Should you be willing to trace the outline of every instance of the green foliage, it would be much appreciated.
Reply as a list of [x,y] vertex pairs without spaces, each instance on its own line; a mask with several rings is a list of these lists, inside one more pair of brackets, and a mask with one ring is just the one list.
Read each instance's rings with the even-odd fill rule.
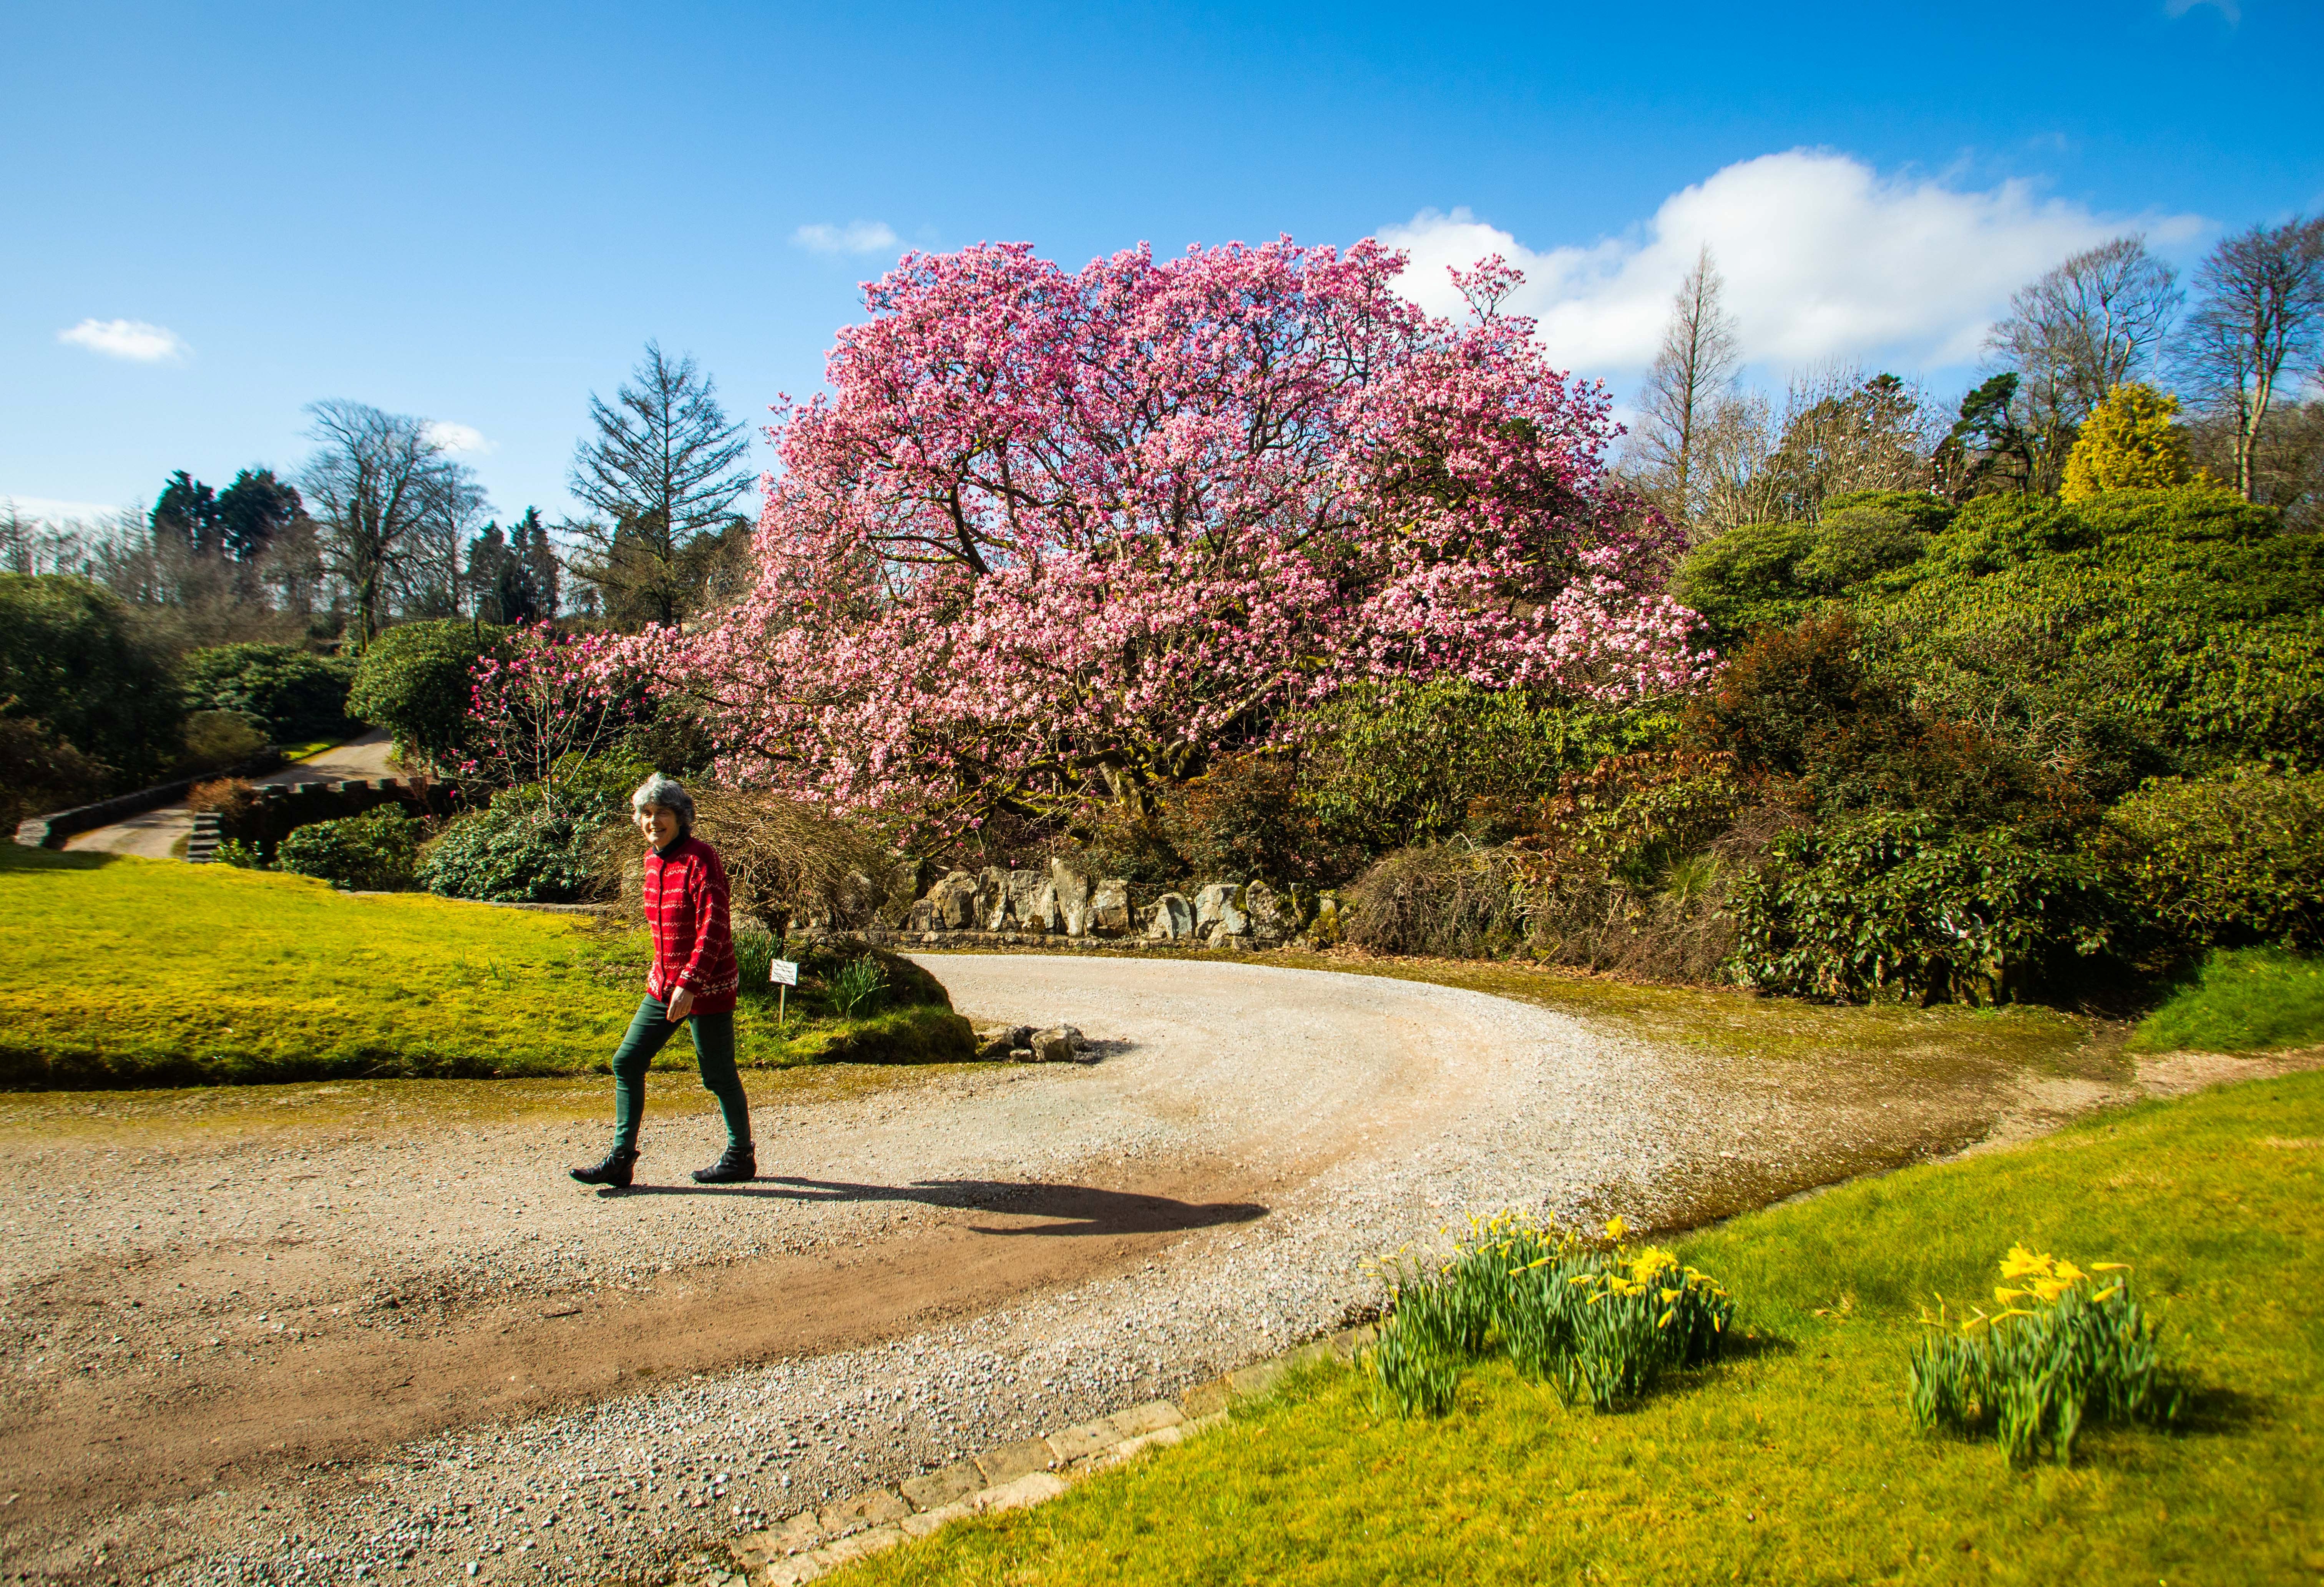
[[1941,701],[1949,714],[1978,722],[2037,761],[2081,766],[2080,778],[2098,793],[2128,787],[2144,775],[2193,772],[2280,755],[2302,766],[2324,764],[2324,540],[2284,533],[2278,515],[2205,486],[2170,491],[2107,492],[2077,507],[2029,496],[1995,495],[1970,502],[1909,571],[1909,588],[1858,603],[1860,620],[1885,638],[1884,667],[1920,701]]
[[598,887],[591,839],[600,823],[546,803],[536,787],[502,791],[486,809],[456,816],[429,845],[416,874],[420,884],[439,895],[495,903],[572,903],[589,897]]
[[255,720],[272,742],[286,743],[344,735],[349,725],[346,705],[355,669],[349,660],[319,656],[289,645],[248,643],[208,647],[189,653],[178,665],[179,684],[188,711],[231,711]]
[[1910,1403],[1916,1424],[1972,1436],[1996,1435],[2012,1465],[2030,1464],[2046,1445],[2058,1465],[2070,1464],[2080,1428],[2106,1421],[2165,1427],[2178,1420],[2186,1402],[2186,1389],[2166,1367],[2153,1326],[2132,1294],[2128,1274],[2117,1264],[2098,1264],[2103,1280],[2020,1245],[2001,1263],[2004,1279],[2022,1280],[2022,1288],[1996,1289],[2009,1306],[1989,1318],[1979,1311],[1956,1329],[1937,1319],[1941,1331],[1914,1348],[1910,1363]]
[[396,805],[383,805],[363,815],[318,822],[297,829],[283,838],[276,849],[276,866],[281,871],[326,881],[339,888],[384,891],[412,886],[423,827]]
[[2117,933],[2114,903],[2102,890],[2095,860],[2043,849],[2007,829],[1960,834],[1921,813],[1884,812],[1775,838],[1766,866],[1739,882],[1730,901],[1739,934],[1728,970],[1738,982],[1768,991],[1819,999],[1999,1002],[2055,982],[2077,962],[2107,951]]
[[2310,950],[2324,944],[2324,772],[2286,776],[2264,767],[2240,767],[2220,777],[2153,780],[2116,805],[2106,817],[2109,849],[2124,896],[2135,899],[2173,945],[2193,949],[2216,944],[2272,943]]
[[844,1015],[853,1017],[878,1007],[888,989],[884,970],[877,960],[866,955],[848,960],[829,979],[830,997],[835,1007]]
[[558,805],[588,821],[604,821],[629,816],[631,794],[658,768],[628,746],[595,756],[571,754],[559,757],[551,767],[553,797]]
[[2269,949],[2255,948],[2216,951],[2209,956],[2196,976],[2138,1025],[2127,1043],[2133,1050],[2145,1052],[2184,1050],[2239,1051],[2324,1044],[2324,962]]
[[1829,818],[1877,810],[1923,810],[1965,827],[2015,823],[2066,833],[2087,824],[2095,811],[2074,782],[1975,726],[1910,699],[1892,670],[1880,665],[1852,618],[1838,610],[1788,629],[1764,629],[1738,653],[1708,690],[1688,703],[1687,733],[1703,748],[1733,756],[1740,772],[1771,777],[1777,802]]
[[68,747],[107,768],[115,781],[132,786],[162,775],[180,750],[180,706],[163,659],[141,640],[121,600],[85,579],[71,576],[0,573],[0,715],[38,722],[46,742]]
[[262,755],[270,741],[263,727],[253,719],[238,711],[221,710],[199,710],[188,714],[181,726],[182,753],[178,769],[183,772],[216,770],[244,764]]
[[1674,574],[1672,595],[1703,616],[1711,641],[1722,650],[1730,649],[1763,628],[1792,628],[1834,599],[1917,562],[1930,542],[1950,521],[1951,510],[1934,496],[1904,491],[1863,491],[1831,498],[1818,518],[1738,525],[1691,552]]
[[1089,810],[1080,823],[1090,866],[1102,873],[1140,881],[1172,882],[1185,877],[1266,879],[1279,885],[1296,882],[1329,885],[1354,873],[1364,862],[1360,850],[1327,834],[1313,810],[1297,799],[1296,766],[1286,755],[1220,756],[1199,778],[1159,791],[1148,812],[1111,804]]
[[1352,690],[1306,719],[1314,739],[1302,760],[1296,794],[1328,840],[1375,852],[1438,840],[1467,830],[1472,801],[1536,798],[1563,774],[1585,768],[1601,755],[1636,752],[1663,745],[1675,733],[1675,718],[1661,707],[1617,708],[1561,702],[1446,678],[1428,684]]
[[411,622],[385,631],[374,638],[357,663],[346,708],[352,716],[391,731],[400,757],[422,759],[441,769],[464,757],[473,688],[472,667],[483,656],[499,653],[504,629],[462,620]]

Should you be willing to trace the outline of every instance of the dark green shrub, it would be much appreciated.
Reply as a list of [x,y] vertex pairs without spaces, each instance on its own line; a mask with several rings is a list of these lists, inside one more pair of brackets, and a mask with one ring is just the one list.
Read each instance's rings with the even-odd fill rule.
[[1949,710],[2041,758],[2112,759],[2114,778],[2167,772],[2187,775],[2280,755],[2304,767],[2324,764],[2324,540],[2284,532],[2280,515],[2214,489],[2194,486],[2168,491],[2107,492],[2076,507],[2019,494],[1983,497],[1969,505],[1911,568],[1903,591],[1858,602],[1858,615],[1895,652],[1891,670],[1910,679],[1916,699],[1942,699]]
[[355,718],[391,731],[400,757],[421,759],[441,770],[465,758],[473,687],[472,668],[480,656],[499,652],[504,629],[457,620],[408,623],[377,635],[357,662],[346,708]]
[[2068,768],[2044,765],[1978,727],[1913,701],[1895,668],[1875,655],[1852,616],[1836,611],[1786,629],[1764,629],[1738,653],[1708,690],[1689,702],[1687,733],[1701,747],[1733,755],[1739,771],[1774,778],[1768,794],[1778,803],[1830,817],[1877,809],[1931,812],[1959,826],[2024,825],[2059,835],[2078,831],[2095,818],[2096,807]]
[[0,842],[22,819],[68,809],[99,799],[107,785],[110,769],[57,737],[40,720],[5,714],[6,701],[0,699]]
[[1520,803],[1549,794],[1562,775],[1585,768],[1601,756],[1659,748],[1674,737],[1676,716],[1663,707],[1615,708],[1559,702],[1445,678],[1428,684],[1351,690],[1305,719],[1309,739],[1299,764],[1296,794],[1326,840],[1373,853],[1468,833],[1489,843],[1496,834],[1471,829],[1471,807],[1480,800]]
[[232,711],[254,720],[272,741],[285,744],[342,735],[350,727],[346,705],[355,669],[352,661],[318,656],[289,645],[249,643],[208,647],[191,652],[179,663],[180,685],[188,711]]
[[384,805],[364,814],[303,826],[285,836],[276,849],[277,869],[327,880],[338,888],[367,890],[398,890],[412,885],[423,827],[395,805]]
[[1328,838],[1312,809],[1296,800],[1296,768],[1288,756],[1247,755],[1217,757],[1203,776],[1168,791],[1162,798],[1158,827],[1181,863],[1169,880],[1180,877],[1265,879],[1278,885],[1294,882],[1329,885],[1360,870],[1366,858],[1354,846]]
[[2079,961],[2108,950],[2117,936],[2117,907],[2099,885],[2099,866],[2089,857],[2050,852],[2008,829],[1960,834],[1923,812],[1883,812],[1823,830],[1800,830],[1775,839],[1765,865],[1738,884],[1729,903],[1739,933],[1729,968],[1735,980],[1767,991],[1834,1001],[1880,999],[1989,1003],[2015,997],[2063,977]]
[[421,884],[438,894],[499,903],[573,903],[590,897],[599,887],[591,843],[598,823],[545,803],[536,788],[508,790],[495,797],[488,809],[457,816],[430,845],[417,874]]
[[2155,780],[2117,803],[2106,818],[2108,854],[2122,879],[2116,890],[2135,901],[2172,942],[2187,947],[2264,943],[2310,950],[2324,945],[2324,773],[2286,776],[2264,767],[2246,767],[2218,778]]
[[1854,595],[1861,586],[1888,583],[1888,576],[1914,564],[1952,518],[1952,510],[1934,496],[1895,491],[1865,491],[1832,498],[1817,520],[1756,523],[1732,527],[1691,552],[1673,576],[1672,595],[1704,617],[1712,645],[1730,649],[1764,628],[1792,628],[1838,598]]
[[0,715],[38,722],[45,741],[77,751],[84,762],[102,763],[113,786],[135,786],[161,776],[180,754],[181,707],[163,657],[140,638],[122,601],[87,580],[72,576],[0,573]]

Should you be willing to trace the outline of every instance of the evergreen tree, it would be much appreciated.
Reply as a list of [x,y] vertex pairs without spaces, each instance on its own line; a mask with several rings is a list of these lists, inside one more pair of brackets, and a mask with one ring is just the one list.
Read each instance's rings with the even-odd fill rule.
[[222,547],[222,530],[218,502],[211,488],[190,477],[185,470],[174,471],[156,501],[151,516],[151,526],[157,543],[174,545],[201,556],[216,555]]
[[265,469],[245,469],[238,472],[231,485],[217,498],[216,509],[223,550],[237,561],[255,562],[286,528],[304,515],[303,503],[297,490]]
[[2177,399],[2140,382],[2119,385],[2091,411],[2068,459],[2060,494],[2066,502],[2080,502],[2107,491],[2162,489],[2187,482],[2191,476],[2183,431],[2174,421],[2180,407]]

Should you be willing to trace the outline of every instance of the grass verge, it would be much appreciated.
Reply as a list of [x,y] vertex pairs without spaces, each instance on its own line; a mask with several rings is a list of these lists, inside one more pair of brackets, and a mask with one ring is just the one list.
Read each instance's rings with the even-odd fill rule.
[[[371,1077],[476,1078],[583,1074],[604,1070],[640,998],[646,955],[641,931],[607,931],[568,918],[417,895],[354,898],[306,877],[97,854],[37,850],[0,845],[0,959],[11,971],[0,992],[0,1086],[14,1087],[146,1087]],[[832,1016],[807,987],[779,1030],[772,1000],[752,995],[738,1012],[738,1057],[746,1064],[970,1059],[973,1037],[931,977],[908,982],[892,978],[912,1001],[849,1020]],[[690,1045],[680,1037],[656,1060],[658,1069],[690,1066]]]
[[2248,949],[2211,953],[2195,977],[2136,1027],[2128,1044],[2133,1051],[2198,1050],[2231,1052],[2324,1043],[2324,961],[2268,949]]
[[[2011,1152],[1905,1171],[1734,1220],[1684,1243],[1682,1256],[1718,1276],[1742,1302],[1740,1350],[1618,1415],[1572,1410],[1499,1362],[1472,1369],[1443,1419],[1406,1421],[1377,1412],[1360,1375],[1320,1368],[1196,1443],[1099,1476],[1040,1509],[960,1525],[829,1578],[837,1586],[1120,1582],[2310,1582],[2324,1569],[2324,1316],[2312,1303],[2324,1271],[2324,1076],[2306,1073],[2115,1114]],[[2193,1419],[2173,1435],[2105,1428],[2087,1432],[2074,1467],[2011,1471],[1995,1445],[1916,1432],[1904,1406],[1905,1363],[1923,1306],[1986,1295],[2001,1252],[2021,1240],[2075,1258],[2134,1261],[2142,1293],[2201,1388]]]

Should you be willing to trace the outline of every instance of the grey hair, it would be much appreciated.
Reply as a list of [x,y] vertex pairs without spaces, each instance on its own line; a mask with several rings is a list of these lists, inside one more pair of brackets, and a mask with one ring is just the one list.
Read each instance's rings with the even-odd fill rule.
[[641,813],[652,806],[667,809],[679,820],[682,828],[690,830],[696,816],[694,801],[683,785],[677,780],[656,771],[633,792],[630,801],[633,811]]

